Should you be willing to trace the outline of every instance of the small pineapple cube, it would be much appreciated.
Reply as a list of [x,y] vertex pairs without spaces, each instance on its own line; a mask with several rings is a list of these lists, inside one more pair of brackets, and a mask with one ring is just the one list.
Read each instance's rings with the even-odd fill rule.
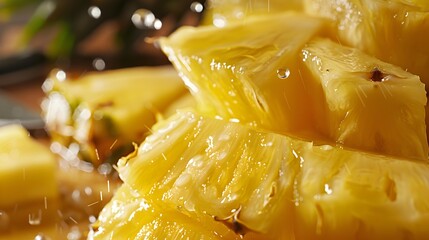
[[0,204],[0,208],[12,207],[16,204],[39,201],[46,199],[56,198],[58,194],[58,185],[56,177],[56,167],[55,156],[43,145],[37,142],[30,137],[28,132],[21,125],[9,125],[0,128]]

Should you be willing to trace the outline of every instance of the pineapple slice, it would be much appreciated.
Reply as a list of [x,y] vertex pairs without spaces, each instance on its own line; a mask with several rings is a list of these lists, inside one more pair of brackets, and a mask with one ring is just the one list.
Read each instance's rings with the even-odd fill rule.
[[52,133],[53,140],[70,149],[66,152],[79,152],[81,158],[97,165],[103,162],[114,162],[121,156],[132,151],[132,141],[141,141],[156,119],[157,113],[161,112],[173,101],[185,93],[186,89],[175,71],[172,67],[140,67],[127,69],[107,71],[102,73],[91,73],[74,80],[66,78],[64,70],[53,71],[44,84],[44,88],[48,95],[42,106],[48,130]]
[[318,39],[310,42],[302,51],[303,60],[323,89],[326,100],[322,102],[327,105],[319,107],[326,109],[327,125],[321,127],[332,139],[346,146],[362,150],[370,151],[404,157],[428,160],[428,147],[426,135],[425,115],[426,95],[424,84],[420,82],[419,77],[390,64],[378,60],[363,53],[358,50],[342,46],[327,39]]
[[181,239],[239,239],[234,232],[230,230],[224,225],[207,216],[200,218],[176,208],[158,204],[144,198],[136,191],[131,188],[125,183],[117,191],[114,197],[103,210],[100,214],[98,221],[93,226],[93,230],[88,239]]
[[[258,232],[261,239],[374,239],[424,239],[428,236],[429,206],[429,164],[425,162],[413,161],[353,151],[327,145],[318,145],[295,138],[257,130],[240,124],[202,117],[194,113],[185,112],[177,114],[168,120],[154,125],[154,134],[147,138],[134,153],[121,159],[118,163],[119,173],[124,182],[145,199],[201,216],[208,215],[228,226],[238,234],[244,234],[245,240],[248,232]],[[104,223],[110,232],[114,231],[115,224],[111,225],[101,218],[102,228]],[[133,215],[127,211],[119,210],[117,214],[125,214],[121,218]],[[114,211],[116,204],[112,203],[104,212]],[[129,227],[140,218],[125,223]],[[142,232],[154,230],[141,228]]]
[[300,50],[313,36],[325,33],[326,22],[321,19],[289,12],[281,14],[247,18],[239,23],[232,23],[221,29],[213,26],[205,26],[196,28],[188,27],[183,27],[169,37],[160,39],[161,47],[178,70],[191,92],[195,96],[198,108],[205,115],[258,126],[270,130],[281,132],[312,132],[311,128],[317,120],[313,115],[313,99],[319,96],[313,91],[311,82],[304,77],[300,70],[304,66],[300,65],[299,57]]
[[28,132],[21,125],[8,125],[0,128],[0,209],[7,207],[12,207],[17,204],[36,202],[42,202],[46,199],[53,199],[58,197],[58,189],[56,177],[56,169],[55,156],[44,146],[38,143],[30,137]]
[[341,43],[358,48],[382,60],[399,66],[414,74],[419,75],[424,83],[428,86],[429,82],[429,71],[427,67],[429,64],[429,49],[427,46],[426,35],[429,31],[429,21],[428,2],[423,0],[345,0],[341,1],[333,0],[305,0],[304,5],[305,11],[313,15],[326,17],[333,20],[336,24],[337,29],[338,39]]

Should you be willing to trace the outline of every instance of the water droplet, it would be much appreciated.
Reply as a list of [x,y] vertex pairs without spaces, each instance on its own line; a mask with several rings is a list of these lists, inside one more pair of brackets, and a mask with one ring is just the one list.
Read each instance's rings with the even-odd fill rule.
[[190,159],[189,164],[193,167],[197,168],[201,168],[203,165],[204,164],[203,159],[203,155],[198,155],[194,156],[194,157]]
[[136,27],[140,29],[149,29],[154,28],[154,25],[157,19],[156,19],[154,14],[150,11],[146,9],[139,9],[135,11],[131,18],[131,20]]
[[324,187],[325,193],[329,195],[330,195],[334,192],[333,191],[330,187],[329,184],[325,184]]
[[91,215],[91,217],[90,215],[88,219],[90,223],[95,223],[97,219],[94,215]]
[[87,196],[88,196],[92,195],[93,191],[91,187],[87,186],[88,187],[85,187],[84,191]]
[[88,12],[89,16],[90,16],[95,19],[99,19],[101,15],[101,9],[99,7],[95,6],[92,6],[88,8]]
[[40,210],[36,213],[30,213],[28,216],[28,221],[30,225],[40,225],[42,220],[42,211]]
[[78,202],[82,201],[81,200],[81,198],[80,191],[76,189],[72,192],[71,196],[73,200],[73,201]]
[[185,201],[184,204],[185,209],[191,212],[195,211],[195,204],[193,202],[189,201]]
[[95,58],[92,63],[93,66],[96,70],[101,71],[105,69],[106,68],[106,64],[104,60],[100,58]]
[[277,72],[277,74],[278,78],[283,79],[287,79],[290,75],[290,70],[286,68],[287,69],[280,68],[282,69],[278,69]]
[[225,27],[226,23],[226,18],[225,20],[224,16],[217,14],[216,13],[213,17],[213,25],[219,28]]
[[48,240],[52,239],[42,233],[37,234],[34,238],[34,240]]
[[198,2],[193,2],[190,6],[191,11],[198,13],[200,13],[204,10],[204,6],[200,3]]
[[219,160],[223,160],[228,154],[228,152],[226,151],[221,151],[223,152],[219,152],[217,158]]
[[5,212],[0,210],[0,232],[1,232],[8,229],[10,224],[10,219],[9,215]]
[[58,70],[55,75],[55,76],[59,81],[63,81],[66,80],[67,75],[66,75],[65,71],[61,70]]
[[191,175],[188,174],[188,173],[184,173],[180,175],[176,180],[174,184],[174,185],[178,187],[182,187],[188,184],[192,179]]
[[157,30],[161,29],[163,24],[162,25],[162,21],[158,19],[156,19],[153,24],[153,28]]
[[111,164],[109,163],[104,163],[100,165],[97,170],[100,174],[105,175],[107,175],[111,173],[113,169]]
[[67,234],[67,239],[70,240],[77,240],[81,239],[82,235],[82,234],[77,226],[73,226],[75,227],[72,227],[71,231]]

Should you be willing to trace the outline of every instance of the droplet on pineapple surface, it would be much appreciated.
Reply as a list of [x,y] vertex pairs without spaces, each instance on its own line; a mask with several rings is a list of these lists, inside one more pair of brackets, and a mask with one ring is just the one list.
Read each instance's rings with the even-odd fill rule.
[[59,81],[63,81],[66,80],[67,77],[66,72],[60,69],[58,69],[55,75],[55,76]]
[[330,184],[325,184],[324,187],[325,193],[329,195],[330,195],[334,192],[333,191],[329,185]]
[[30,213],[28,216],[28,221],[30,225],[40,225],[42,221],[42,213],[40,209],[38,212],[34,213]]
[[34,240],[48,240],[52,239],[42,233],[37,234],[34,238]]
[[191,11],[198,13],[201,13],[202,12],[204,8],[202,4],[198,2],[193,2],[190,6]]
[[82,238],[82,234],[77,226],[73,226],[75,227],[72,227],[71,231],[67,234],[67,239],[70,240],[78,240]]
[[290,70],[287,68],[281,68],[277,70],[277,74],[278,78],[283,79],[287,79],[290,75]]
[[184,173],[180,175],[176,180],[174,184],[177,187],[182,187],[188,184],[192,179],[191,175],[188,174],[188,173]]
[[9,215],[5,212],[0,210],[0,232],[1,232],[8,229],[10,224],[10,219]]

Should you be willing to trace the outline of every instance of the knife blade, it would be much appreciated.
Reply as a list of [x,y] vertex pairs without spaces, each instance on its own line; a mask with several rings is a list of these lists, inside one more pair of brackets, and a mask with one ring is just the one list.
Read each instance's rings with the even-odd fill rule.
[[19,124],[26,128],[32,136],[37,137],[41,137],[46,135],[45,124],[39,113],[25,106],[11,98],[7,96],[8,95],[0,90],[0,126],[3,126],[13,124]]

